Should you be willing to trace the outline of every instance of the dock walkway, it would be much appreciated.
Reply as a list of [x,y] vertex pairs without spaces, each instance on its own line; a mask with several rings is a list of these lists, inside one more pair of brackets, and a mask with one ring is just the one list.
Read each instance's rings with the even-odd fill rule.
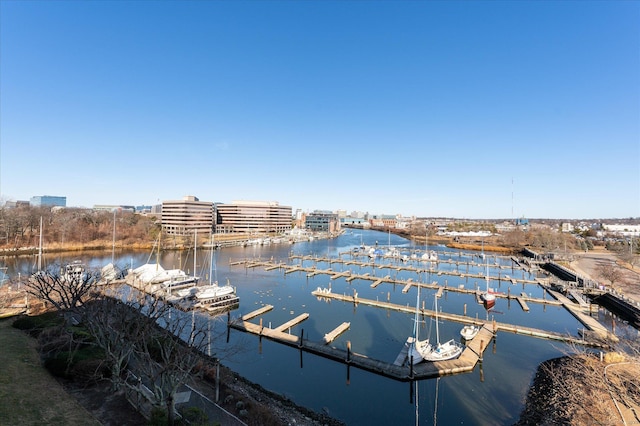
[[[472,288],[440,286],[437,282],[427,283],[421,283],[410,278],[406,280],[402,280],[394,279],[387,275],[380,277],[368,273],[360,274],[356,274],[350,271],[337,272],[332,269],[319,269],[314,266],[310,267],[305,267],[297,265],[287,265],[278,263],[277,267],[284,270],[285,275],[295,272],[302,272],[306,273],[308,278],[314,277],[320,275],[329,275],[331,280],[342,277],[346,277],[345,280],[350,283],[356,280],[371,281],[370,287],[375,288],[384,283],[403,286],[403,292],[407,293],[412,286],[419,286],[422,288],[434,289],[438,291],[443,288],[447,291],[476,295],[479,289]],[[274,262],[257,260],[232,261],[231,265],[243,265],[248,268],[264,267],[265,269],[274,267]],[[526,297],[522,296],[522,300],[527,302],[551,305],[562,305],[562,303],[553,299],[542,299]],[[495,292],[496,297],[517,300],[517,296],[511,294],[511,287],[508,287],[506,293]],[[539,281],[529,281],[539,284]],[[477,276],[482,278],[484,280],[485,276]],[[490,279],[498,279],[495,277],[490,277]],[[468,275],[472,278],[476,275]],[[318,258],[311,257],[313,260]]]
[[[413,366],[406,363],[399,365],[371,358],[361,354],[351,351],[349,341],[346,350],[331,346],[326,341],[321,343],[305,340],[295,335],[281,331],[287,328],[285,324],[273,329],[241,319],[229,320],[228,324],[230,328],[264,337],[279,343],[294,347],[302,351],[311,353],[386,377],[401,381],[408,381],[426,379],[469,372],[473,370],[494,335],[490,328],[483,325],[476,337],[468,342],[461,355],[457,359],[435,362],[423,362]],[[333,331],[340,330],[344,331],[348,326],[344,323]],[[249,317],[253,318],[258,315],[250,312]],[[258,310],[264,312],[264,307]]]
[[[583,337],[576,337],[566,334],[522,326],[498,322],[494,321],[493,326],[496,332],[501,331],[566,342],[589,346],[594,346],[599,347],[603,345],[601,340],[588,340]],[[361,298],[329,292],[315,290],[312,293],[315,297],[339,300],[346,302],[371,306],[403,312],[411,314],[415,312],[415,307],[400,305],[382,301]],[[483,321],[462,315],[443,312],[438,312],[438,318],[467,325],[478,325],[483,324]],[[431,317],[435,317],[435,311],[424,309],[420,309],[420,313],[425,316]],[[615,336],[608,332],[603,338],[609,339],[615,341]],[[591,317],[581,318],[587,322],[589,318],[594,321]]]

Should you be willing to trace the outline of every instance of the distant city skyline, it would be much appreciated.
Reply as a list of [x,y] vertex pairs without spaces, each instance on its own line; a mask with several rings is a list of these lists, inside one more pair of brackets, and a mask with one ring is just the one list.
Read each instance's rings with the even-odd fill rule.
[[26,200],[39,195],[67,196],[67,206],[90,207],[97,204],[151,205],[192,195],[209,201],[272,200],[302,211],[339,210],[410,216],[491,219],[519,217],[561,219],[640,217],[640,2],[510,2],[506,1],[448,2],[103,2],[0,1],[0,200]]

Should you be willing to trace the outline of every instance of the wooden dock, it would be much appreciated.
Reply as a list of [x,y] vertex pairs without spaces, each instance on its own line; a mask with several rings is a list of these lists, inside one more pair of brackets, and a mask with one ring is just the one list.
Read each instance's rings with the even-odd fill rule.
[[527,297],[526,293],[522,292],[520,297],[516,297],[516,299],[521,306],[524,311],[528,312],[529,310],[529,308],[525,300],[526,296]]
[[[404,286],[407,292],[411,286],[419,286],[426,288],[438,290],[443,287],[436,282],[428,283],[422,283],[411,279],[403,280],[393,279],[388,275],[381,277],[377,277],[369,273],[359,274],[352,273],[351,271],[337,272],[330,269],[318,269],[314,266],[310,267],[295,266],[278,264],[279,269],[283,269],[285,275],[295,272],[306,272],[308,278],[320,275],[330,275],[332,279],[346,276],[345,280],[350,283],[355,280],[371,281],[370,287],[375,288],[384,283]],[[268,268],[273,266],[273,262],[265,261],[248,260],[231,262],[234,266],[243,264],[248,268],[262,267]],[[478,288],[450,287],[444,286],[445,290],[461,293],[477,295]],[[553,305],[562,305],[562,303],[553,299],[539,299],[526,297],[525,302]],[[516,299],[516,296],[511,295],[511,287],[508,287],[506,293],[496,293],[496,297],[510,299]],[[479,276],[475,278],[481,277],[484,281],[485,276]],[[318,259],[311,256],[311,259]],[[535,284],[540,284],[537,280]],[[494,276],[490,279],[496,279]]]
[[[548,288],[546,290],[554,297],[562,303],[564,307],[590,331],[592,335],[603,340],[618,341],[617,337],[604,326],[596,320],[583,312],[580,305],[572,301],[565,296]],[[586,333],[582,334],[586,336]]]
[[275,328],[274,330],[278,332],[283,332],[286,330],[288,330],[293,327],[305,320],[309,317],[309,313],[304,313],[300,315]]
[[[228,322],[228,327],[253,334],[320,356],[357,368],[400,381],[408,381],[432,378],[448,375],[470,372],[482,358],[482,354],[495,334],[488,327],[483,326],[476,337],[470,341],[457,359],[437,362],[423,362],[414,366],[408,365],[398,365],[374,359],[352,351],[348,341],[346,350],[331,346],[326,342],[315,342],[302,339],[302,332],[300,337],[281,331],[289,327],[284,324],[274,329],[255,324],[241,319]],[[343,323],[329,334],[340,334],[349,327],[348,323]],[[258,311],[264,312],[264,307],[246,315],[253,318],[259,315]]]
[[[469,273],[469,267],[484,267],[485,264],[464,262],[449,260],[428,261],[422,263],[428,263],[429,267],[419,267],[408,264],[376,263],[374,262],[359,262],[352,260],[346,260],[339,258],[334,258],[311,256],[291,255],[289,259],[296,260],[300,260],[301,264],[297,266],[302,267],[302,262],[309,261],[327,263],[330,265],[334,263],[361,267],[373,267],[377,269],[391,269],[397,271],[407,271],[419,274],[426,272],[434,274],[456,276],[467,278],[486,279],[485,275],[481,273]],[[493,280],[504,281],[513,284],[537,284],[537,280],[517,279],[505,274],[489,278]],[[431,263],[435,264],[444,263],[444,264],[465,265],[466,269],[462,272],[458,270],[443,271],[431,266]],[[491,264],[492,268],[502,269],[521,270],[524,274],[525,270],[520,267]],[[252,268],[251,261],[246,261],[245,265]],[[242,264],[242,261],[237,261],[232,264]]]
[[350,327],[350,323],[348,322],[343,322],[343,323],[330,332],[326,334],[325,334],[323,339],[325,343],[326,344],[330,343],[343,333]]
[[[494,321],[492,327],[495,327],[495,332],[502,331],[534,337],[560,341],[588,346],[603,347],[603,340],[599,339],[595,340],[590,340],[583,337],[576,337],[566,334],[499,322]],[[330,292],[325,292],[316,290],[311,293],[317,297],[339,300],[346,302],[371,306],[403,312],[411,314],[415,313],[415,307],[395,304],[376,300],[358,298],[357,296],[348,296]],[[438,318],[467,325],[477,325],[483,323],[471,317],[443,312],[438,312]],[[435,311],[421,308],[420,313],[425,316],[435,318]],[[612,341],[617,340],[613,334],[609,333],[602,335],[602,339]],[[588,321],[585,317],[581,319]]]
[[273,305],[266,305],[256,310],[244,315],[241,317],[242,321],[248,321],[267,312],[272,310],[273,309]]

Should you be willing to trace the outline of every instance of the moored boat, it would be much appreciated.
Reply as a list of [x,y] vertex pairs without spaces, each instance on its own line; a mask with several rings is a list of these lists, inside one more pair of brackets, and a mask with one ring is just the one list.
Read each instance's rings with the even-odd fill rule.
[[489,279],[488,260],[486,263],[486,274],[485,272],[486,280],[486,290],[480,296],[484,306],[487,309],[491,309],[495,304],[496,300],[496,296],[491,290],[489,286]]
[[479,331],[479,327],[474,325],[466,325],[461,329],[460,333],[463,338],[467,341],[471,340],[477,335]]
[[462,346],[453,339],[443,343],[440,343],[439,333],[437,301],[438,297],[436,294],[435,300],[436,344],[431,347],[431,350],[423,355],[423,359],[430,362],[441,361],[457,358],[462,352]]

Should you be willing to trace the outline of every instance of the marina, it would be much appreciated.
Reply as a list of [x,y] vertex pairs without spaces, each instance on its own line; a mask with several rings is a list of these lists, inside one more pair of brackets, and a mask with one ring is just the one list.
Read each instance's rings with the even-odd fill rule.
[[[360,247],[361,236],[347,234],[332,240],[318,240],[286,245],[231,247],[216,252],[219,281],[233,283],[241,303],[222,316],[199,309],[194,310],[196,321],[205,325],[207,321],[228,339],[212,341],[212,353],[223,354],[226,346],[240,345],[244,350],[221,361],[240,375],[309,408],[327,413],[350,424],[410,424],[415,419],[409,383],[415,384],[426,418],[433,404],[436,381],[439,381],[438,416],[442,424],[512,424],[517,418],[531,380],[539,363],[579,346],[600,352],[608,342],[599,340],[590,328],[600,323],[600,331],[625,333],[625,325],[592,303],[588,310],[570,295],[560,298],[555,297],[547,276],[534,267],[525,269],[510,256],[488,256],[490,285],[497,291],[495,307],[487,311],[476,297],[485,287],[485,271],[478,255],[436,246],[430,247],[438,256],[438,266],[423,262],[380,257],[371,262],[362,257],[348,258],[352,247]],[[438,296],[440,334],[444,340],[459,339],[464,349],[458,358],[439,362],[423,362],[411,367],[407,365],[408,343],[412,332],[418,288],[422,293],[419,318],[420,338],[430,336],[435,313],[425,305]],[[125,253],[114,262],[133,269],[145,263],[148,254]],[[163,253],[159,262],[174,270],[190,262],[174,253]],[[425,248],[393,235],[390,242],[402,253]],[[88,268],[103,267],[111,258],[73,256],[82,260]],[[478,326],[478,334],[466,342],[460,330],[468,324]],[[371,245],[382,236],[373,231],[362,231],[364,243]],[[208,264],[198,262],[197,270],[185,272],[204,277]],[[592,318],[594,324],[588,324],[581,315]],[[501,410],[485,408],[495,406],[497,400]],[[572,308],[578,316],[568,310],[565,305]]]

